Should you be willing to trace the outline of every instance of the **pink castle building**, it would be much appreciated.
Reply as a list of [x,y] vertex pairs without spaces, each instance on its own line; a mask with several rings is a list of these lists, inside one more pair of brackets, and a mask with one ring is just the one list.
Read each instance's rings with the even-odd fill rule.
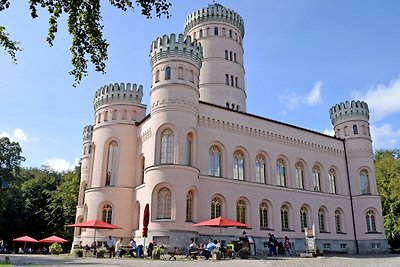
[[[116,238],[124,237],[126,241],[132,236],[141,244],[145,204],[150,204],[149,240],[180,248],[185,248],[193,237],[204,243],[209,237],[226,241],[237,240],[244,230],[254,238],[257,252],[265,251],[268,233],[272,231],[279,240],[288,235],[296,251],[305,251],[304,230],[314,225],[317,245],[322,250],[357,252],[383,251],[388,249],[384,231],[380,198],[377,191],[369,124],[368,103],[357,101],[336,104],[330,110],[330,116],[335,132],[335,137],[247,113],[243,57],[244,22],[239,14],[217,3],[191,13],[186,19],[184,33],[167,35],[158,38],[151,44],[150,59],[152,70],[150,113],[146,115],[146,106],[142,103],[143,87],[135,84],[117,84],[105,86],[96,91],[94,101],[94,125],[84,127],[81,184],[75,222],[98,219],[123,227],[118,230],[102,230],[97,232],[97,241],[105,241],[109,233]],[[228,228],[192,227],[193,223],[221,216],[249,224],[248,229]],[[93,240],[93,229],[75,229],[74,244],[91,244]]]

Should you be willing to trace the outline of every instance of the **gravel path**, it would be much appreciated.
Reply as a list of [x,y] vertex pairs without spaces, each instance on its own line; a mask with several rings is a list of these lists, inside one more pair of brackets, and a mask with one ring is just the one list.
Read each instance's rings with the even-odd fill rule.
[[128,258],[118,259],[75,258],[68,255],[55,256],[49,255],[22,255],[10,254],[8,255],[0,254],[0,261],[4,261],[5,256],[10,257],[10,263],[14,266],[38,265],[41,266],[91,266],[107,266],[111,267],[116,266],[133,266],[137,267],[158,266],[169,266],[173,267],[186,266],[194,267],[201,266],[218,266],[231,267],[237,265],[248,267],[268,266],[281,267],[343,267],[347,266],[352,267],[400,267],[400,255],[385,254],[373,255],[366,255],[326,256],[315,258],[304,259],[299,257],[279,257],[241,260],[241,259],[214,261],[211,260],[207,261],[200,259],[195,261],[186,259],[180,257],[175,261],[156,261],[148,259],[132,259]]

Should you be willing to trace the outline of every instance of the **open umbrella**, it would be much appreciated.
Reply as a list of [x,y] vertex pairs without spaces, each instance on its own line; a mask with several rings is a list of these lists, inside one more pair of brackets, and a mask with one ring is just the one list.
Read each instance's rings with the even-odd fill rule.
[[40,240],[38,241],[41,243],[58,243],[60,244],[68,242],[68,241],[64,239],[54,235]]
[[25,251],[26,243],[35,243],[39,242],[39,241],[31,237],[27,236],[21,236],[23,237],[19,237],[12,240],[15,242],[24,242],[24,249]]
[[248,227],[248,225],[243,223],[239,222],[226,218],[220,216],[220,217],[204,221],[194,224],[191,225],[194,226],[200,226],[219,227],[220,229],[220,233],[222,227]]
[[110,224],[103,221],[97,220],[89,220],[91,221],[84,222],[68,225],[70,227],[74,227],[89,228],[94,229],[94,242],[95,240],[96,234],[96,230],[99,229],[122,229],[121,227]]
[[149,213],[149,204],[147,203],[144,210],[143,219],[143,230],[142,235],[144,239],[144,248],[145,246],[145,242],[146,238],[148,235],[148,227],[150,214]]

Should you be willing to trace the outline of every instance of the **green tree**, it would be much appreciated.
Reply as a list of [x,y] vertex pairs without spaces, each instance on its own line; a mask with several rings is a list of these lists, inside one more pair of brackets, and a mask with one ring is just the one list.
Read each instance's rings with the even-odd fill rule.
[[400,150],[380,150],[375,153],[375,168],[378,190],[381,197],[383,212],[386,235],[389,243],[393,249],[400,249]]
[[19,224],[22,218],[20,213],[23,209],[22,197],[19,188],[22,182],[19,178],[20,165],[26,159],[21,155],[22,151],[18,142],[11,142],[7,137],[0,138],[0,178],[6,181],[10,185],[10,189],[4,190],[0,190],[0,238],[2,237],[8,240],[11,229],[18,233],[22,229],[19,227],[23,224]]
[[[32,18],[37,18],[37,7],[45,8],[50,14],[47,41],[52,47],[58,28],[58,21],[62,14],[66,14],[68,26],[68,30],[72,38],[72,43],[70,49],[72,56],[72,64],[73,68],[69,73],[75,77],[74,85],[79,84],[83,77],[87,75],[87,65],[90,57],[90,62],[94,65],[96,71],[104,73],[106,67],[105,62],[108,57],[108,44],[106,40],[103,36],[103,29],[101,13],[101,0],[29,0],[31,14]],[[123,11],[135,11],[135,5],[140,8],[141,14],[151,19],[154,12],[157,17],[164,15],[168,18],[170,16],[169,11],[170,3],[166,0],[109,0],[109,3],[114,7]],[[0,25],[0,44],[16,63],[16,54],[20,49],[17,42],[11,40],[4,27]],[[10,0],[0,0],[0,12],[10,7]]]

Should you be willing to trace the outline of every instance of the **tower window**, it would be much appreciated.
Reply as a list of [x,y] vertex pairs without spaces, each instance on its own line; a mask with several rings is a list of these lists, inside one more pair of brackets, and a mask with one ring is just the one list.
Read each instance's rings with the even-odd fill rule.
[[233,59],[233,54],[231,50],[229,54],[230,54],[230,61],[234,60]]
[[166,67],[165,72],[165,80],[170,80],[171,78],[171,67],[167,66],[169,67]]
[[214,30],[214,35],[218,35],[218,27],[215,27]]
[[183,80],[184,78],[183,79],[183,74],[184,70],[183,67],[179,67],[178,70],[178,79],[179,79]]
[[229,37],[232,38],[232,30],[229,30]]
[[235,54],[234,52],[234,62],[237,62],[236,52]]
[[238,77],[235,77],[235,86],[238,87]]
[[229,85],[229,75],[228,74],[224,75],[226,76],[226,84]]
[[358,129],[357,125],[353,125],[353,132],[354,134],[358,134]]
[[234,84],[234,79],[233,75],[230,76],[231,86],[235,85]]
[[225,50],[225,59],[228,60],[228,52],[229,51]]
[[200,38],[203,37],[203,30],[201,29],[200,28],[199,35]]

